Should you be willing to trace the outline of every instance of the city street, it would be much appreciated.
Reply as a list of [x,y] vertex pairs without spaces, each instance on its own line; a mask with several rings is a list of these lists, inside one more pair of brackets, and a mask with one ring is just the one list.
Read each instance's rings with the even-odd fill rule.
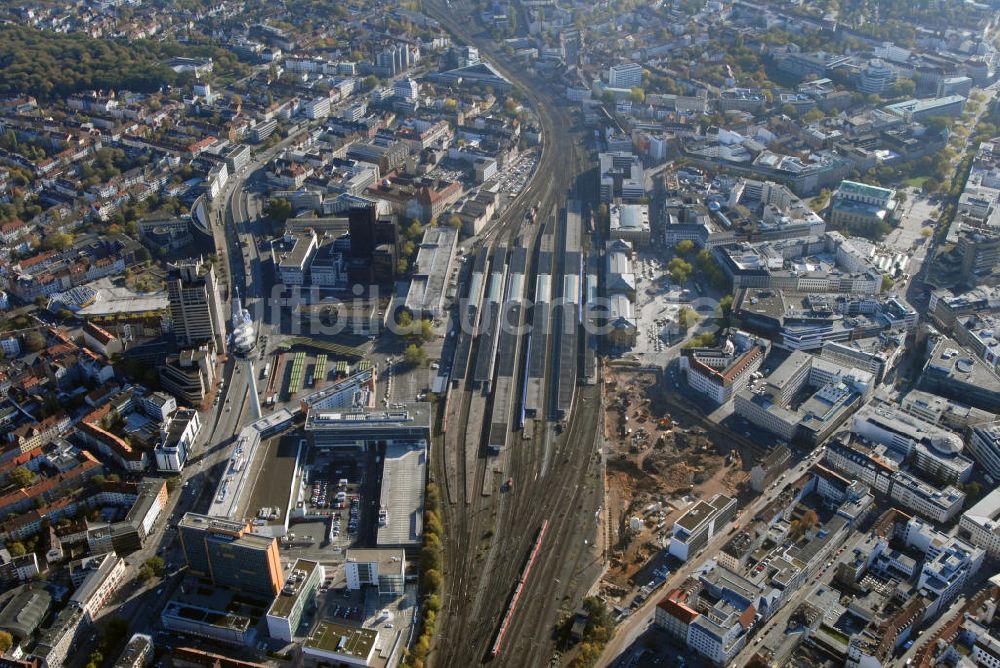
[[[666,591],[678,586],[689,577],[697,574],[714,552],[721,548],[731,536],[727,528],[715,535],[703,549],[703,556],[690,560],[671,574],[665,584],[617,627],[615,634],[605,647],[598,664],[620,666],[629,660],[631,647],[648,629],[653,620],[656,605]],[[742,523],[753,516],[780,494],[781,488],[775,487],[764,492],[749,506],[740,510],[737,520]],[[786,474],[789,482],[793,481],[800,477],[816,460],[813,456],[800,462]]]

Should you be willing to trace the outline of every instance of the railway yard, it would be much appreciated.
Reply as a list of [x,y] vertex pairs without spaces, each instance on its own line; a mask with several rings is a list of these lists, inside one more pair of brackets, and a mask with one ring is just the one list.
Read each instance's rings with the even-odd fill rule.
[[[537,110],[545,139],[535,178],[525,187],[499,223],[471,250],[460,280],[459,332],[451,368],[451,388],[443,410],[441,448],[432,468],[442,486],[445,500],[445,593],[439,627],[448,629],[436,639],[432,659],[436,665],[475,665],[489,661],[502,665],[544,665],[555,654],[554,627],[560,618],[572,612],[597,581],[604,566],[596,517],[603,497],[603,472],[598,440],[601,397],[597,385],[576,384],[580,373],[593,377],[592,340],[579,334],[587,269],[598,265],[584,256],[584,226],[598,190],[583,173],[588,161],[584,140],[567,114],[550,100],[543,82],[498,67],[502,74],[522,86],[526,98]],[[424,9],[455,34],[463,34],[462,14],[470,10],[466,4],[429,2]],[[497,49],[484,38],[478,46],[487,56]],[[530,326],[530,335],[518,335],[519,326]]]
[[[0,271],[0,409],[6,443],[0,449],[0,664],[13,666],[182,665],[403,668],[569,668],[1000,665],[1000,267],[1000,15],[997,3],[822,3],[569,3],[461,0],[243,3],[104,3],[78,17],[71,2],[26,0],[0,8],[13,59],[0,108]],[[128,43],[156,28],[156,49]]]

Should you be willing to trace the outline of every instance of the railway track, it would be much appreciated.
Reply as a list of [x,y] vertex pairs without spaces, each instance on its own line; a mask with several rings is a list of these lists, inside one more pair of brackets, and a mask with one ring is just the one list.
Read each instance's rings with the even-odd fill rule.
[[[601,504],[599,463],[594,450],[600,396],[596,386],[579,389],[575,416],[566,432],[559,435],[543,413],[526,439],[514,430],[498,458],[487,458],[482,443],[484,428],[474,446],[466,441],[466,424],[477,419],[470,388],[452,388],[444,446],[445,456],[434,459],[445,468],[449,501],[444,510],[447,538],[445,546],[445,594],[430,663],[435,666],[474,666],[491,660],[498,665],[529,666],[546,664],[552,653],[552,630],[560,611],[572,610],[601,570],[600,556],[591,551],[597,529],[593,511]],[[526,286],[535,286],[538,234],[541,223],[525,226],[524,213],[539,201],[539,219],[557,208],[588,162],[582,139],[571,134],[572,120],[549,99],[553,92],[535,80],[509,70],[491,42],[467,32],[475,23],[465,2],[453,2],[447,7],[439,0],[426,0],[424,10],[462,41],[475,44],[500,72],[523,90],[526,99],[538,113],[544,141],[535,176],[483,244],[489,248],[501,242],[513,247],[516,236],[529,251],[524,279]],[[520,569],[544,520],[550,521],[544,548],[538,554],[531,577],[522,583]],[[495,659],[491,655],[510,600],[521,583],[520,605],[508,618],[506,635]],[[517,361],[514,387],[522,388],[524,365]],[[553,384],[546,378],[544,406],[552,405]],[[500,490],[501,482],[509,477],[514,480],[514,490]],[[478,452],[474,459],[465,455],[471,446]],[[528,355],[522,341],[520,357]],[[520,391],[512,404],[519,407]],[[550,461],[543,471],[547,452]]]

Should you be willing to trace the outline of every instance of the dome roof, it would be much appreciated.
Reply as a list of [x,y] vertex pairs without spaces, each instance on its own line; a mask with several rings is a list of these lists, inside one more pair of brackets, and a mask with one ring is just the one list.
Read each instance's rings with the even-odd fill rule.
[[929,439],[929,443],[933,449],[942,454],[951,456],[960,453],[963,448],[963,442],[961,438],[955,434],[942,434]]

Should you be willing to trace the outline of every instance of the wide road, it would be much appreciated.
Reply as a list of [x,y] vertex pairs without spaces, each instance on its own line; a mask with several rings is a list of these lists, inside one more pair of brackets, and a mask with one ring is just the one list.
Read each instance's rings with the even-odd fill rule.
[[[147,632],[156,626],[160,610],[183,578],[184,559],[173,526],[187,511],[204,512],[210,504],[211,498],[230,453],[234,437],[252,413],[249,409],[246,375],[232,355],[222,368],[223,383],[217,404],[201,414],[202,428],[189,456],[188,464],[180,474],[177,488],[170,496],[166,507],[150,532],[150,538],[144,547],[127,558],[125,582],[102,612],[95,632],[76,651],[81,666],[93,648],[106,620],[116,616],[128,619],[131,632]],[[210,220],[219,258],[228,262],[228,285],[239,289],[245,305],[252,310],[259,334],[268,335],[272,332],[271,315],[264,309],[271,287],[265,279],[258,254],[255,235],[260,232],[262,208],[255,194],[246,190],[246,185],[271,158],[295,139],[287,138],[256,157],[242,171],[234,175],[217,199],[222,205]],[[135,577],[141,565],[155,554],[161,556],[167,564],[166,576],[140,584]],[[223,302],[224,314],[228,322],[230,312],[229,302]],[[168,636],[157,637],[158,643],[171,641]],[[259,365],[253,381],[259,383]],[[244,238],[248,245],[240,251]],[[232,296],[231,288],[225,294]]]
[[[628,651],[632,645],[648,628],[652,622],[656,605],[662,597],[662,593],[680,585],[686,578],[697,572],[707,559],[721,548],[731,536],[728,529],[713,537],[702,551],[702,556],[690,560],[670,575],[667,582],[660,588],[659,593],[652,596],[616,628],[615,634],[605,648],[597,665],[604,666],[612,665],[628,655]],[[737,521],[744,524],[778,496],[785,486],[779,486],[767,490],[737,517]],[[806,458],[786,473],[786,479],[789,483],[794,481],[819,459],[815,454]]]

